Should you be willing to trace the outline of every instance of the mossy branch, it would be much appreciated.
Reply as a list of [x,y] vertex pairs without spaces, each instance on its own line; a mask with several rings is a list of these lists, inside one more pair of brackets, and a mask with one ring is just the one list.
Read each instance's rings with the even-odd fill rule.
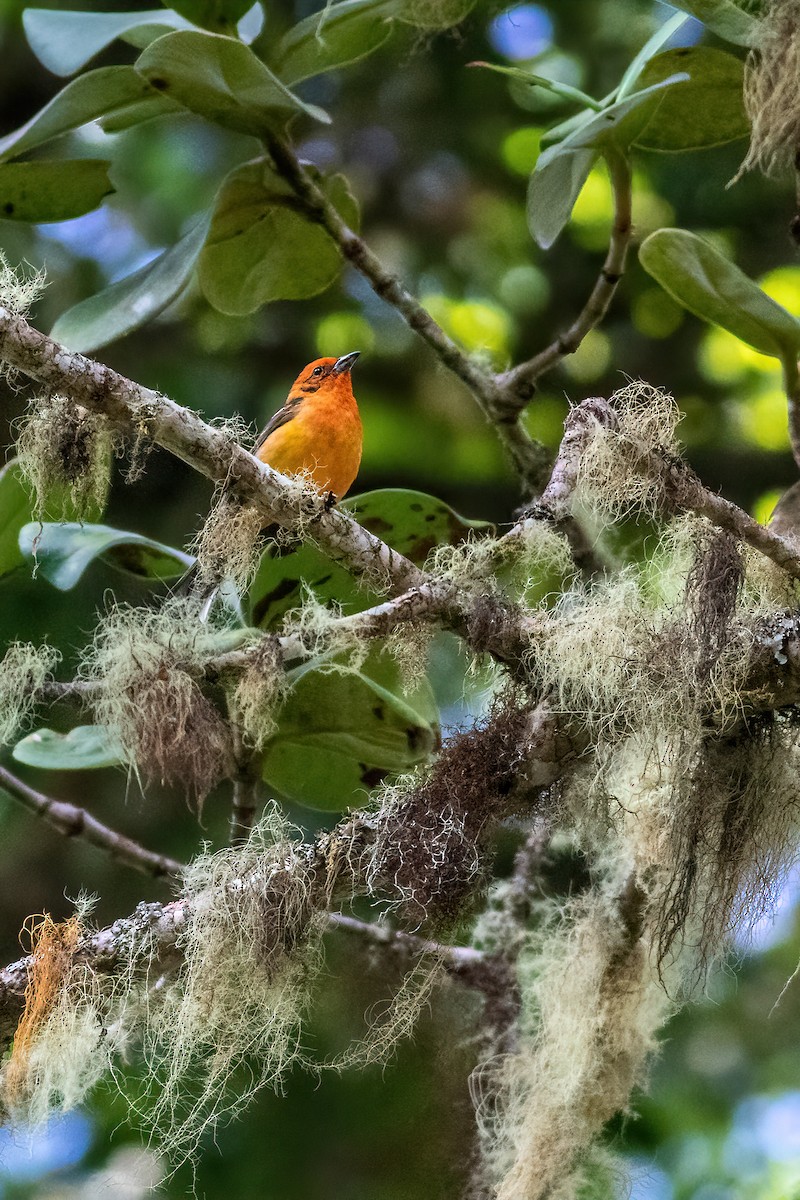
[[148,850],[133,840],[105,825],[81,807],[48,796],[34,789],[5,768],[0,765],[0,786],[14,799],[67,838],[81,838],[125,865],[145,874],[158,878],[179,877],[184,868],[178,861]]

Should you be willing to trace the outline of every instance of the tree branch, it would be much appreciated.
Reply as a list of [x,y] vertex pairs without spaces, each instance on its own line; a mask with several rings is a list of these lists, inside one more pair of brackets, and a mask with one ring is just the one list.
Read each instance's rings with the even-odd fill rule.
[[531,359],[497,377],[497,383],[505,392],[505,404],[510,412],[521,412],[533,394],[534,386],[540,376],[553,368],[565,357],[576,351],[588,332],[599,324],[605,316],[623,273],[632,231],[631,213],[632,199],[632,185],[630,164],[624,154],[612,147],[608,147],[605,156],[613,193],[614,215],[607,256],[587,302],[573,324],[544,350]]
[[289,185],[302,204],[307,217],[324,228],[338,246],[344,258],[368,280],[376,295],[395,308],[410,328],[416,332],[434,352],[441,363],[460,379],[474,395],[486,417],[494,424],[525,488],[535,492],[543,483],[549,460],[545,446],[532,440],[519,420],[521,406],[509,408],[504,377],[496,377],[466,354],[443,330],[419,302],[383,264],[364,241],[349,227],[287,143],[278,137],[270,137],[266,144],[276,170]]
[[0,765],[0,785],[14,799],[34,813],[64,836],[81,838],[133,869],[157,878],[168,877],[179,877],[184,869],[182,863],[147,850],[131,839],[103,824],[82,808],[66,802],[56,800],[32,788],[5,768]]

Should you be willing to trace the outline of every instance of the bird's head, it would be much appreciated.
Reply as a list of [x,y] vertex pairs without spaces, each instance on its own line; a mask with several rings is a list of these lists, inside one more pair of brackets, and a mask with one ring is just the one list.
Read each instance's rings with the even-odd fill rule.
[[343,396],[352,396],[351,370],[359,356],[360,351],[353,351],[338,358],[328,357],[315,360],[307,365],[300,373],[294,383],[290,392],[290,398],[313,394],[322,389],[327,393],[337,393]]

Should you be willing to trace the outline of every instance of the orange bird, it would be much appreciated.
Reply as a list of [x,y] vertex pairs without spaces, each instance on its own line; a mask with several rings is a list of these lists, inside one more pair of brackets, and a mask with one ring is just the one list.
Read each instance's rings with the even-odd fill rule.
[[282,408],[277,411],[259,437],[252,451],[259,460],[283,474],[305,473],[331,502],[344,497],[356,479],[362,455],[362,425],[352,387],[351,372],[360,352],[355,350],[337,359],[330,357],[317,359],[306,366],[297,377]]

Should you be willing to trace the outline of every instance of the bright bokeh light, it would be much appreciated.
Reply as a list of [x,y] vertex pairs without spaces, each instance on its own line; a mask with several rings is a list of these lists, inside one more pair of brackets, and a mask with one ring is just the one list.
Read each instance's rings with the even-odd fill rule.
[[488,35],[492,47],[500,54],[513,61],[522,61],[531,59],[542,53],[551,45],[553,38],[553,26],[552,19],[546,9],[537,4],[521,4],[508,9],[493,19],[489,26]]
[[471,353],[490,355],[494,360],[503,361],[509,354],[512,330],[510,317],[503,308],[489,300],[476,300],[456,301],[440,293],[421,297],[423,305],[439,324]]
[[501,154],[503,162],[511,171],[524,177],[529,176],[539,154],[542,129],[538,126],[523,126],[506,136],[502,143]]
[[599,330],[589,330],[575,353],[567,356],[562,363],[564,371],[574,380],[581,383],[592,382],[602,376],[611,364],[612,356],[612,346],[610,338]]
[[778,488],[766,491],[759,496],[753,505],[751,511],[754,518],[762,524],[768,523],[777,504],[783,494],[783,490]]
[[5,1184],[37,1180],[54,1171],[73,1166],[81,1161],[91,1145],[91,1127],[87,1118],[80,1113],[72,1112],[52,1119],[44,1126],[28,1132],[23,1129],[0,1128],[0,1186],[5,1193]]
[[780,387],[763,390],[736,400],[734,410],[737,425],[746,439],[762,449],[769,451],[783,451],[790,447],[788,428],[786,395]]
[[532,265],[521,264],[508,270],[499,282],[498,295],[505,305],[522,314],[530,314],[542,311],[549,301],[551,292],[550,283],[545,273]]
[[800,317],[800,267],[792,266],[776,268],[758,280],[759,286],[774,300],[785,308],[794,316]]
[[632,300],[632,320],[637,331],[646,337],[659,339],[668,337],[677,330],[684,318],[684,311],[661,287],[650,287],[641,292]]
[[725,330],[718,327],[711,327],[707,331],[700,344],[698,355],[698,366],[705,378],[715,383],[734,383],[753,372],[767,376],[771,375],[780,380],[780,366],[775,358],[761,354]]
[[338,357],[355,349],[365,353],[371,351],[375,344],[375,335],[369,323],[357,313],[343,312],[334,312],[321,319],[317,326],[315,338],[319,356],[331,356]]

